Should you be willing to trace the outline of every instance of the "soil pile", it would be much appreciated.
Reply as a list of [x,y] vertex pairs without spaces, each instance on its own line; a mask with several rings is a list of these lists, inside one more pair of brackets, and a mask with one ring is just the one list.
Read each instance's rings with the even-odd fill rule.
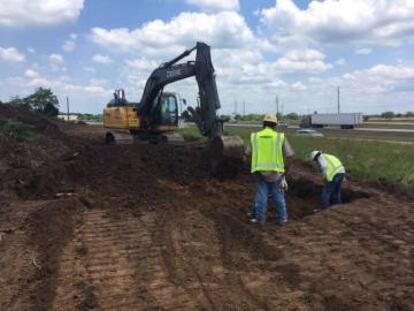
[[20,108],[8,105],[0,105],[0,123],[2,131],[0,134],[0,200],[16,196],[25,197],[49,194],[57,189],[61,185],[66,183],[71,167],[70,161],[76,151],[72,152],[73,146],[68,142],[68,138],[59,128],[59,122],[50,119],[40,114],[33,113]]

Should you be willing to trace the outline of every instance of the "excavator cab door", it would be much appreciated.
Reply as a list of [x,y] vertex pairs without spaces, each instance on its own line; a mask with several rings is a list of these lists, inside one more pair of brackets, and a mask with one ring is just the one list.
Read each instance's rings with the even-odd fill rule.
[[161,130],[166,130],[175,128],[178,124],[179,111],[178,110],[178,104],[177,95],[170,93],[164,93],[159,97],[157,99],[158,103],[154,107],[157,111],[153,114],[154,118],[153,123],[154,126]]

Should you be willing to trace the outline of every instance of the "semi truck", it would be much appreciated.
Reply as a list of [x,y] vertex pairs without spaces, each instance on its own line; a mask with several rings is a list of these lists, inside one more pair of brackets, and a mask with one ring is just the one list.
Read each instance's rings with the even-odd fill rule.
[[359,126],[363,123],[363,113],[341,113],[337,114],[331,113],[333,114],[314,114],[305,116],[302,120],[300,126],[302,128],[322,128],[328,126],[335,126],[339,127],[343,129],[352,129]]

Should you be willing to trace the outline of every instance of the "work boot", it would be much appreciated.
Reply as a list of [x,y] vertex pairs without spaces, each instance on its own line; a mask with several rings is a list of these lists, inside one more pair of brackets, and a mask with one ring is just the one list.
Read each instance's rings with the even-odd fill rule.
[[279,220],[275,223],[279,226],[285,226],[287,223],[287,219],[281,219],[283,220]]
[[253,219],[250,219],[250,222],[254,224],[260,224],[264,225],[265,223],[265,221],[259,221],[259,220],[255,218],[251,218]]

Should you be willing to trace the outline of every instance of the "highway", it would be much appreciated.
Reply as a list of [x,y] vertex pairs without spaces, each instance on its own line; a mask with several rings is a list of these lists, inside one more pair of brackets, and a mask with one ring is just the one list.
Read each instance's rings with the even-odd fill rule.
[[[351,131],[372,132],[378,132],[399,133],[413,133],[414,135],[414,129],[404,129],[382,128],[356,128],[352,130],[344,130],[339,128],[331,127],[326,127],[328,128],[323,128],[325,129],[343,131]],[[259,123],[225,123],[225,126],[234,127],[255,128],[259,128],[263,126]],[[295,125],[293,125],[288,127],[288,129],[299,129],[299,126]]]

